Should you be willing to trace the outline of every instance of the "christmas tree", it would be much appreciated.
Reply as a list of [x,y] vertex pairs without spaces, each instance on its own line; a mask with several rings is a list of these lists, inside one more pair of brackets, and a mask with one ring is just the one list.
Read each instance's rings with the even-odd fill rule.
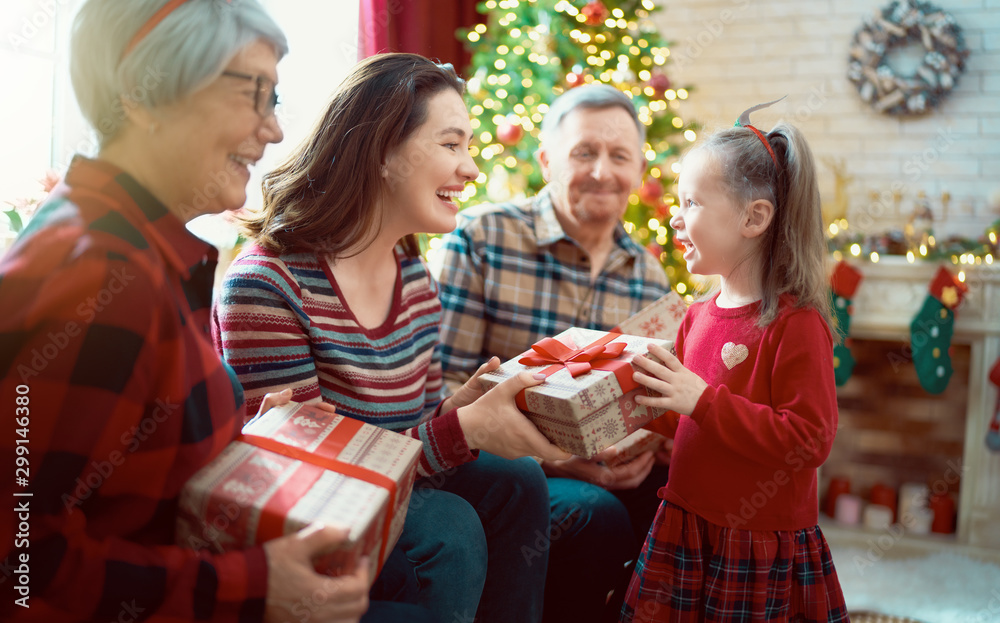
[[472,151],[486,184],[467,203],[495,202],[538,191],[544,184],[534,155],[538,145],[539,125],[550,101],[566,90],[582,84],[601,82],[613,85],[631,96],[647,129],[645,152],[649,167],[641,188],[631,195],[625,217],[625,230],[661,260],[678,294],[691,296],[693,285],[680,252],[672,245],[672,230],[666,225],[677,199],[670,192],[680,150],[696,139],[696,125],[678,116],[679,101],[688,98],[688,88],[673,88],[667,70],[671,54],[667,43],[660,37],[651,17],[658,9],[651,0],[488,0],[477,6],[488,22],[460,32],[472,51],[468,96],[476,140]]

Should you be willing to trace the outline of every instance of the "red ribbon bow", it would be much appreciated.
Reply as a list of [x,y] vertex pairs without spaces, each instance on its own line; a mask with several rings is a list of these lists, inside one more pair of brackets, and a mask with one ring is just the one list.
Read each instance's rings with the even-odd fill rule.
[[[595,366],[592,362],[604,360],[612,360],[618,358],[623,352],[626,346],[624,342],[609,343],[619,335],[611,333],[583,348],[577,349],[566,345],[553,338],[544,338],[530,347],[537,354],[521,357],[518,362],[527,366],[540,366],[552,364],[566,368],[574,378],[591,371]],[[546,369],[546,375],[553,373]]]

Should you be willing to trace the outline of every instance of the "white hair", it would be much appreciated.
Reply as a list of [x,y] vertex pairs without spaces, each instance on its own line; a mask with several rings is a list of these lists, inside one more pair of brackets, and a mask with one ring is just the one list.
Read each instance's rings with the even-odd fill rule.
[[570,89],[561,95],[552,102],[542,121],[541,130],[541,140],[544,144],[547,138],[552,138],[557,135],[557,131],[563,120],[569,113],[578,108],[599,109],[618,107],[628,112],[636,126],[638,132],[640,148],[644,142],[646,135],[646,126],[640,121],[633,102],[623,91],[610,85],[599,83],[592,83]]
[[135,35],[168,0],[87,0],[76,17],[72,37],[70,71],[75,93],[83,115],[97,132],[99,145],[103,146],[116,136],[125,119],[122,99],[149,108],[176,102],[204,87],[217,77],[236,53],[260,38],[272,44],[279,59],[288,52],[285,34],[256,0],[188,0],[172,11],[123,57],[124,52]]

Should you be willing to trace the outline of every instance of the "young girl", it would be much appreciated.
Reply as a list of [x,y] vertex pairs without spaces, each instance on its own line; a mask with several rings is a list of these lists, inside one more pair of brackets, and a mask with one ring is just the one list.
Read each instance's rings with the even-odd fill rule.
[[637,564],[622,612],[622,621],[849,621],[829,549],[818,525],[817,468],[827,458],[838,424],[823,229],[812,155],[800,131],[782,123],[766,135],[749,124],[748,110],[734,128],[717,133],[687,155],[679,180],[679,208],[670,221],[691,273],[720,275],[718,291],[690,307],[678,332],[674,355],[656,346],[650,350],[663,364],[640,357],[635,379],[659,395],[637,399],[642,403],[675,411],[650,427],[675,438],[668,484],[659,491],[662,501]]

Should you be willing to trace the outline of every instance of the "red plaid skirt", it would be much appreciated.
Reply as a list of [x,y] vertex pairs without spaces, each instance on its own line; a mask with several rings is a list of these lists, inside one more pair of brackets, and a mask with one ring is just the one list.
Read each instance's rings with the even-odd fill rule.
[[621,618],[622,622],[784,622],[821,623],[850,621],[829,548],[818,526],[796,531],[753,531],[733,529],[713,524],[665,500],[660,506],[641,553],[625,599]]

